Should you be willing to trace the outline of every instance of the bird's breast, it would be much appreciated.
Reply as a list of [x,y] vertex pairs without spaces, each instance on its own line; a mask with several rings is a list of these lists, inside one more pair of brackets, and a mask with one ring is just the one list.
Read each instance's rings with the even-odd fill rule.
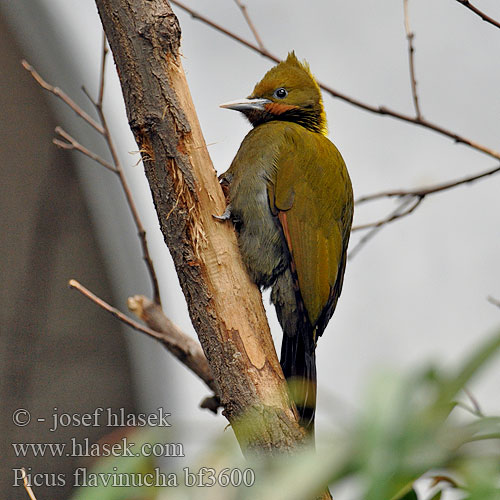
[[273,144],[266,141],[262,144],[252,131],[243,142],[230,168],[232,179],[229,189],[229,197],[231,208],[231,214],[237,230],[240,250],[244,262],[252,279],[258,286],[266,288],[272,285],[277,277],[288,266],[288,255],[284,250],[283,238],[278,219],[271,211],[268,192],[275,179],[275,173]]

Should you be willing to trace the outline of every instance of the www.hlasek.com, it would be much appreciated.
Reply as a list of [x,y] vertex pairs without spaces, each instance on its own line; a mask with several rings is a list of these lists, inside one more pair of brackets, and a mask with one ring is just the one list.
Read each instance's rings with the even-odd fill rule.
[[135,442],[129,442],[127,437],[123,437],[120,441],[113,443],[96,443],[90,442],[89,438],[85,438],[79,442],[75,438],[71,438],[69,443],[11,443],[16,457],[41,457],[45,456],[66,457],[164,457],[184,457],[183,443],[143,443],[137,448]]
[[[201,467],[197,471],[193,471],[188,467],[183,468],[181,473],[162,473],[157,466],[151,473],[120,473],[117,467],[113,467],[111,472],[92,472],[81,466],[69,477],[62,473],[34,473],[29,467],[26,474],[27,483],[31,487],[47,486],[52,487],[65,486],[69,480],[76,487],[163,487],[177,487],[181,485],[189,487],[208,487],[219,486],[226,487],[230,486],[237,487],[243,486],[250,487],[255,484],[255,473],[253,469],[225,468],[219,471],[213,468]],[[14,486],[23,486],[23,469],[13,469],[14,475]]]

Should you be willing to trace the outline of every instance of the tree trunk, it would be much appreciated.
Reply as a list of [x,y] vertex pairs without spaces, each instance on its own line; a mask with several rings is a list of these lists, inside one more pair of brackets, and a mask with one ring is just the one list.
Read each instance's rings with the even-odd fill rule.
[[179,57],[180,31],[178,21],[166,0],[95,0],[118,69],[129,122],[140,150],[163,234],[173,258],[192,321],[210,365],[227,418],[231,424],[243,449],[291,451],[305,436],[297,422],[295,409],[289,398],[284,378],[275,351],[259,291],[249,278],[241,261],[234,231],[230,224],[217,221],[211,215],[224,213],[225,202],[201,132]]

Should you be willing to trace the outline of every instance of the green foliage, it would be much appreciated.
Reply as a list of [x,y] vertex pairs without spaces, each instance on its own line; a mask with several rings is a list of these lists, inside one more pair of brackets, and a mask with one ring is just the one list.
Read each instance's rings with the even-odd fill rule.
[[[255,485],[235,487],[187,487],[179,472],[179,487],[163,489],[164,497],[173,500],[198,499],[240,499],[305,500],[314,498],[328,485],[336,500],[342,500],[335,492],[347,483],[352,484],[361,500],[439,500],[445,497],[443,491],[454,489],[460,491],[460,498],[468,500],[500,500],[500,417],[485,416],[477,409],[464,410],[468,405],[456,400],[467,400],[461,390],[500,348],[500,331],[478,348],[455,372],[450,374],[432,367],[405,376],[385,374],[375,378],[369,389],[364,407],[348,428],[317,444],[317,451],[307,448],[291,457],[251,457],[244,461],[235,444],[235,440],[229,432],[215,442],[197,464],[190,466],[190,470],[198,470],[202,467],[210,467],[219,472],[225,468],[242,470],[251,469],[255,476]],[[133,495],[117,497],[101,491],[96,497],[94,488],[88,495],[78,492],[74,500],[133,498],[153,498],[157,492],[149,491],[142,496],[136,491]],[[422,477],[426,479],[414,488],[415,481]]]
[[[139,452],[143,443],[155,442],[158,438],[158,432],[149,429],[145,431],[139,431],[130,436],[130,441],[134,443],[130,450],[135,456],[112,456],[98,460],[94,467],[88,468],[84,467],[79,479],[79,483],[86,486],[77,488],[76,493],[72,496],[72,500],[127,500],[131,499],[144,500],[156,498],[159,492],[159,488],[145,486],[141,480],[145,474],[153,474],[155,466],[153,459]],[[127,484],[126,486],[116,486],[116,484]],[[128,480],[130,485],[126,483]]]

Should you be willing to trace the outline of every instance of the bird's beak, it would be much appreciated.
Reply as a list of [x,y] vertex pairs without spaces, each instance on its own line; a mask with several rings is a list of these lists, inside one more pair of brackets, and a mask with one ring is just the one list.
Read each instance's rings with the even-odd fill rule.
[[245,98],[233,101],[222,104],[219,107],[229,109],[240,111],[254,110],[258,110],[263,111],[265,105],[271,102],[270,100],[261,98],[254,98],[252,99]]

